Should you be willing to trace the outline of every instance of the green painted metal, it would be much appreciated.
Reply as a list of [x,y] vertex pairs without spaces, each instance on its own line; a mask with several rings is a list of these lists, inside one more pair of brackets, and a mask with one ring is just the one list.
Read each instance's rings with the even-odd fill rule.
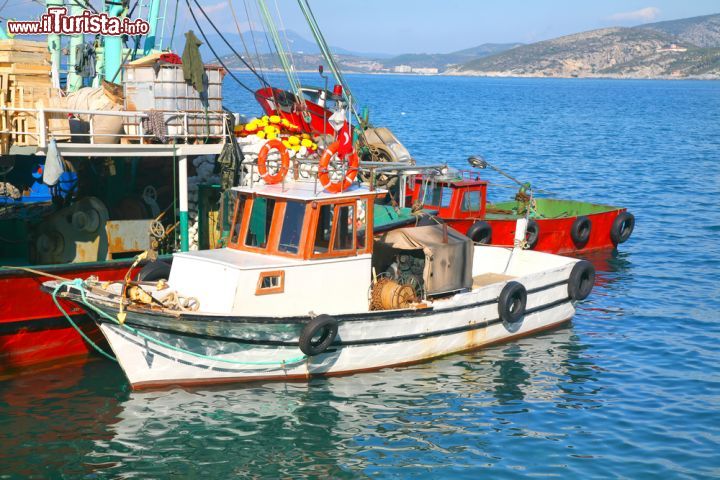
[[[618,210],[619,207],[569,200],[539,198],[535,198],[536,206],[536,214],[533,218],[563,218],[602,213]],[[488,209],[497,210],[506,210],[507,212],[490,212],[485,216],[490,219],[498,219],[513,218],[517,217],[520,203],[516,201],[508,201],[488,204]]]
[[180,211],[179,214],[180,221],[181,241],[181,251],[185,252],[189,251],[189,232],[188,211]]
[[374,230],[379,231],[386,230],[404,225],[414,224],[417,217],[412,212],[412,208],[396,208],[390,205],[374,204],[373,223]]
[[151,28],[145,38],[143,55],[149,55],[155,47],[156,43],[156,34],[160,5],[160,0],[152,0],[149,9],[149,16],[147,20]]
[[104,50],[102,42],[97,41],[95,46],[96,60],[96,75],[92,83],[92,87],[99,87],[101,83],[101,79],[104,78],[105,67],[104,60]]
[[[104,54],[104,77],[106,81],[120,83],[120,70],[122,63],[122,54],[123,48],[121,36],[103,36]],[[112,17],[120,17],[123,13],[124,9],[120,2],[105,1],[105,12]]]
[[[59,72],[61,61],[61,36],[57,34],[49,34],[47,40],[48,49],[50,53],[52,70],[52,75],[54,86],[59,86],[55,83],[56,79],[59,83]],[[46,8],[57,7],[64,7],[64,0],[46,0]]]
[[[66,88],[67,92],[74,92],[78,90],[82,87],[82,77],[75,72],[75,66],[77,63],[76,51],[78,46],[83,44],[84,40],[84,34],[77,34],[70,37],[68,67],[67,84]],[[82,15],[84,8],[78,4],[73,2],[70,9],[71,15],[76,16]]]

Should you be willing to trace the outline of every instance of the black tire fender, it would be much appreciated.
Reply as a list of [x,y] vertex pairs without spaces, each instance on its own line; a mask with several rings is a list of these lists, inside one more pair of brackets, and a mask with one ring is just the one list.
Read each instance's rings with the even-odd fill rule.
[[534,220],[530,219],[527,224],[525,237],[528,249],[534,249],[538,242],[539,238],[540,231],[540,227],[538,223]]
[[469,227],[465,235],[470,238],[474,243],[481,244],[490,244],[492,239],[492,227],[488,222],[484,221],[476,221]]
[[572,224],[570,231],[570,235],[575,245],[579,247],[586,245],[589,240],[592,228],[592,221],[586,216],[578,216]]
[[634,230],[635,216],[628,212],[621,212],[614,220],[610,231],[610,235],[612,243],[617,246],[618,244],[623,243],[628,240]]
[[147,263],[141,268],[136,277],[136,281],[143,281],[148,282],[157,281],[162,279],[166,280],[169,278],[171,267],[167,262],[156,260]]
[[[320,315],[313,318],[304,326],[299,338],[299,348],[306,356],[314,356],[325,352],[333,342],[337,336],[338,332],[338,323],[334,318],[328,315]],[[319,335],[319,338],[315,338]]]
[[568,281],[568,294],[571,300],[578,301],[587,298],[593,289],[595,281],[595,269],[592,263],[586,260],[580,260],[572,268]]
[[500,319],[504,322],[511,324],[517,322],[524,316],[527,300],[527,290],[520,282],[510,281],[503,288],[498,298],[498,311]]

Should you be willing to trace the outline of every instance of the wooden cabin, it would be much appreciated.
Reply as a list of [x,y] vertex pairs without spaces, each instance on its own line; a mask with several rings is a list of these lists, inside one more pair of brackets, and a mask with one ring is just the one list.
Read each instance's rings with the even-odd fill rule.
[[[355,186],[341,193],[327,193],[311,182],[290,182],[281,184],[233,188],[236,198],[228,248],[175,254],[169,282],[178,291],[202,291],[203,298],[198,298],[205,312],[264,316],[270,311],[278,315],[307,313],[323,304],[323,313],[368,312],[368,293],[371,283],[373,236],[373,204],[376,196],[386,192]],[[196,289],[196,285],[207,285],[213,288]]]

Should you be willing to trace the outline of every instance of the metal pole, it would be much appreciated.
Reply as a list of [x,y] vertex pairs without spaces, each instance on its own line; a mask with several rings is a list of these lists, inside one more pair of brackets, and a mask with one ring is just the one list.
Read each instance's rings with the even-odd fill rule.
[[144,41],[144,55],[149,55],[155,47],[156,41],[156,34],[160,5],[160,0],[151,0],[148,19],[150,29]]
[[[77,55],[77,48],[84,43],[84,34],[75,34],[70,36],[68,67],[67,84],[66,88],[67,92],[74,92],[78,90],[82,87],[82,77],[76,73],[75,69],[78,60]],[[71,2],[71,6],[70,11],[72,16],[80,16],[85,9],[79,5],[79,2]]]
[[[48,47],[51,57],[51,82],[53,87],[58,88],[60,87],[60,82],[59,75],[61,60],[61,35],[57,34],[49,34],[47,40]],[[46,8],[57,7],[64,7],[64,0],[46,0]]]
[[179,198],[179,209],[181,240],[181,251],[185,252],[189,251],[189,233],[188,210],[188,180],[187,159],[187,155],[180,155],[178,158],[178,183],[179,190],[178,194]]
[[[118,83],[122,83],[122,77],[118,75],[122,62],[122,36],[103,36],[104,72],[105,81]],[[105,10],[110,17],[118,17],[122,14],[124,9],[120,1],[105,0]]]

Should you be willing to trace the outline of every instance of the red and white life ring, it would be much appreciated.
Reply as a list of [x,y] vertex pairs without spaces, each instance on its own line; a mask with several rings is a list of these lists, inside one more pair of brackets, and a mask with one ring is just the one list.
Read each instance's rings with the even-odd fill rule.
[[337,156],[340,148],[340,142],[336,141],[327,147],[322,156],[319,162],[318,171],[318,179],[325,190],[330,193],[338,193],[347,190],[353,183],[358,173],[359,167],[359,156],[354,150],[340,159],[347,162],[343,179],[334,183],[331,179],[329,165],[333,157]]
[[[258,156],[258,172],[266,184],[275,184],[281,182],[285,177],[289,169],[290,163],[289,155],[286,147],[279,139],[272,139],[267,141],[260,150]],[[281,158],[281,165],[275,174],[269,174],[267,167],[267,159],[269,152],[274,149],[279,151]]]

